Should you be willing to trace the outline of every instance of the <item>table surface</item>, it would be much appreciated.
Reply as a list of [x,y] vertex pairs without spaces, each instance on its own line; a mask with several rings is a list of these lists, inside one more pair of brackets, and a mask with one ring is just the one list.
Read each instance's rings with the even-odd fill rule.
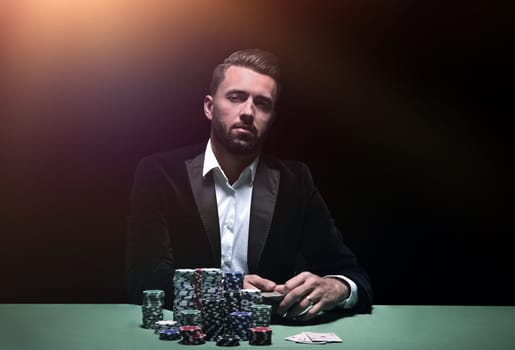
[[[296,326],[272,325],[273,333],[273,345],[267,348],[310,349],[393,349],[429,349],[433,350],[444,349],[490,349],[515,349],[515,306],[399,306],[375,305],[372,313],[341,318],[324,324]],[[141,306],[126,304],[0,304],[0,349],[7,350],[29,349],[56,350],[64,349],[71,350],[127,349],[150,350],[154,349],[187,348],[191,346],[181,344],[176,341],[160,341],[153,331],[141,328]],[[323,332],[333,332],[343,339],[342,343],[319,345],[298,344],[285,340],[286,336],[293,335],[304,331]],[[196,347],[200,349],[219,348],[212,341]],[[257,348],[242,341],[239,348]],[[171,318],[171,313],[165,309],[165,318]]]

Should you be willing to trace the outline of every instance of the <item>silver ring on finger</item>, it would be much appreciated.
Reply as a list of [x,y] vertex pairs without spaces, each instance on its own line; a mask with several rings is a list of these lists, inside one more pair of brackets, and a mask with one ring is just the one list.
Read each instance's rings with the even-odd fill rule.
[[310,296],[306,296],[305,298],[309,303],[309,307],[312,307],[315,303],[311,297]]

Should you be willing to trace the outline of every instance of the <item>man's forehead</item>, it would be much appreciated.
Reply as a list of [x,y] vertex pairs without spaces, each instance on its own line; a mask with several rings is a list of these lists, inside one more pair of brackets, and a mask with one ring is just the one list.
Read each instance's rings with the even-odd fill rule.
[[241,90],[268,96],[271,97],[275,94],[276,88],[276,83],[274,79],[267,75],[259,73],[249,68],[237,66],[230,66],[226,71],[223,79],[219,87],[221,91],[234,90]]

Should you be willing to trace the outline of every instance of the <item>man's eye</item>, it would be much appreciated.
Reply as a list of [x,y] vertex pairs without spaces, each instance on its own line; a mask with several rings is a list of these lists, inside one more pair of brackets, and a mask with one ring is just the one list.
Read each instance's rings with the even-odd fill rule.
[[233,102],[237,102],[242,101],[242,97],[236,94],[231,94],[233,95],[228,95],[227,97],[229,101]]
[[266,110],[270,110],[271,108],[271,103],[269,101],[263,100],[256,100],[255,102],[256,106],[260,108],[261,109]]

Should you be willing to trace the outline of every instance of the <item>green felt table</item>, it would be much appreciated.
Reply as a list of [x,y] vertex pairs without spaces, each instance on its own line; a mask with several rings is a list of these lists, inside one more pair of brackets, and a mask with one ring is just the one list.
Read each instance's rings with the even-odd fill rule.
[[[515,306],[399,306],[375,305],[372,314],[340,318],[323,324],[298,326],[272,325],[273,333],[273,346],[263,348],[284,349],[396,349],[433,349],[486,349],[490,350],[501,349],[506,350],[515,349]],[[60,350],[136,349],[140,350],[189,348],[208,349],[220,348],[212,342],[196,346],[183,345],[175,341],[162,341],[150,330],[140,328],[141,318],[141,306],[122,304],[0,304],[0,349],[5,350],[31,349]],[[303,331],[324,332],[333,332],[343,339],[342,343],[319,345],[296,344],[288,341],[283,338]],[[241,341],[239,348],[260,348]],[[165,318],[171,318],[171,313],[165,310]]]

